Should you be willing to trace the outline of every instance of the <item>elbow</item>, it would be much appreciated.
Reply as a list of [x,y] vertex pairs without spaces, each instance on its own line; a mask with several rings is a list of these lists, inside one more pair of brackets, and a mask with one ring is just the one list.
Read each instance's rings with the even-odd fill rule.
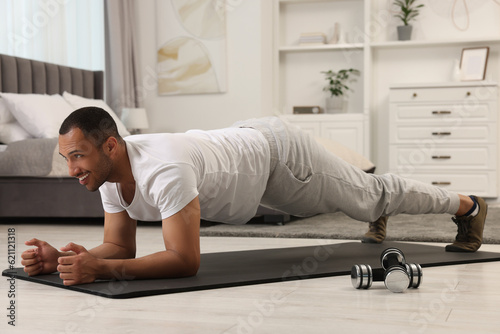
[[165,264],[164,269],[165,267],[164,277],[175,277],[177,278],[195,276],[200,268],[200,255],[197,251],[192,253],[190,252],[181,253],[171,250],[165,253],[167,256],[164,263]]
[[185,277],[195,276],[197,273],[199,269],[200,265],[200,261],[199,256],[197,259],[193,259],[188,261],[186,261],[185,265],[182,271],[182,276]]
[[197,273],[200,267],[200,255],[198,254],[191,254],[193,255],[183,257],[179,267],[178,268],[178,276],[181,277],[186,277],[195,276]]
[[121,258],[126,259],[135,259],[136,257],[136,245],[134,244],[130,245],[123,245],[119,246],[120,248],[120,254]]
[[127,258],[131,259],[135,259],[136,257],[136,250],[135,248],[133,249],[128,249],[126,254]]
[[136,257],[136,253],[135,249],[131,249],[123,248],[121,251],[113,256],[113,258],[122,259],[135,259]]
[[130,259],[135,259],[136,257],[136,251],[137,249],[135,243],[131,245],[128,245],[128,247],[125,247],[125,256]]

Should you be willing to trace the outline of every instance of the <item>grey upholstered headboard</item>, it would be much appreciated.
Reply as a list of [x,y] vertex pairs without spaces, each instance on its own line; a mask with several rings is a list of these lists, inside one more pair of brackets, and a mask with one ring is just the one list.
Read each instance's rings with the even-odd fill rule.
[[88,98],[99,99],[103,99],[104,93],[104,76],[103,71],[90,71],[32,60],[0,54],[0,92],[17,93],[26,94],[30,93],[39,94],[61,94],[65,91],[70,93]]
[[[23,177],[0,177],[0,218],[5,217],[104,217],[99,192],[89,192],[78,184],[74,178],[45,178]],[[0,54],[0,92],[27,94],[62,94],[64,91],[87,98],[102,99],[104,95],[104,75],[102,71],[90,71]]]

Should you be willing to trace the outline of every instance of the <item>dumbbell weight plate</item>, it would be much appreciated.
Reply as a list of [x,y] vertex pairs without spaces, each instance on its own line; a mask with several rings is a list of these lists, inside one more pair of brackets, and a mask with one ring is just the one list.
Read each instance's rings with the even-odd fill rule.
[[384,282],[388,290],[395,293],[400,293],[406,291],[410,284],[410,278],[404,267],[400,266],[392,266],[386,273]]
[[362,264],[357,264],[352,266],[351,273],[351,281],[354,288],[359,289],[367,289],[371,287],[373,279],[371,266]]
[[409,288],[417,288],[421,285],[423,276],[423,272],[421,267],[419,264],[411,263],[407,263],[406,265],[407,271],[410,277],[410,278]]

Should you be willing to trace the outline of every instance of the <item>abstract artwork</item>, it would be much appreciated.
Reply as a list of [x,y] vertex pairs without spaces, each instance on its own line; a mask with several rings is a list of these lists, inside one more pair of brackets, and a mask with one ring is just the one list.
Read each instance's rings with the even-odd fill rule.
[[156,0],[157,28],[157,59],[158,93],[164,95],[201,94],[206,93],[221,93],[226,92],[227,79],[226,56],[226,23],[225,0]]

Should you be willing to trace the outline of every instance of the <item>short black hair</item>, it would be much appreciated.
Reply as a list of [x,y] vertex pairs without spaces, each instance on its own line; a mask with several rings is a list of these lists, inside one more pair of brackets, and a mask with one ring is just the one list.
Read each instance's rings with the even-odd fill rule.
[[99,147],[110,137],[115,137],[120,143],[123,142],[122,137],[119,135],[115,121],[108,112],[101,108],[92,106],[90,107],[84,107],[76,110],[69,115],[63,122],[59,130],[59,135],[65,135],[73,129],[78,128],[81,130],[86,138],[92,140],[95,145]]

